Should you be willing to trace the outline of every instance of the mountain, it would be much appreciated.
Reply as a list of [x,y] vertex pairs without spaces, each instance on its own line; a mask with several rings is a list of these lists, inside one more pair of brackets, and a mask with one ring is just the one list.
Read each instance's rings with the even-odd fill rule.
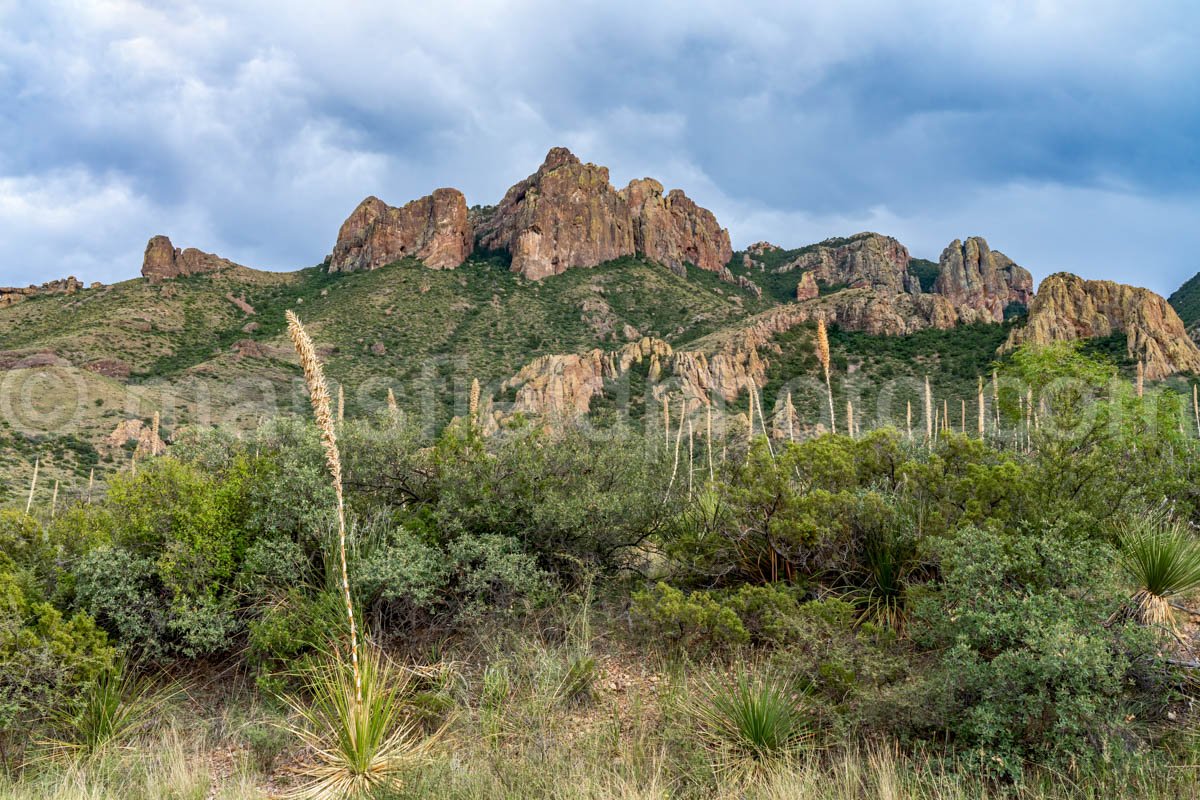
[[1168,297],[1168,301],[1175,310],[1195,341],[1200,334],[1200,280],[1200,272],[1184,283]]
[[536,172],[515,184],[495,206],[469,206],[461,192],[447,187],[397,206],[369,196],[345,219],[323,263],[290,273],[261,272],[157,235],[148,241],[140,279],[86,288],[74,278],[22,289],[0,289],[0,370],[6,404],[0,416],[0,502],[14,500],[39,457],[45,478],[78,488],[95,467],[101,477],[148,448],[150,420],[158,412],[167,442],[197,424],[249,430],[265,415],[305,408],[298,367],[284,331],[284,310],[295,308],[318,343],[331,380],[344,387],[346,414],[356,416],[385,410],[390,388],[403,408],[437,426],[464,412],[471,381],[482,383],[484,425],[491,429],[521,414],[587,414],[599,421],[611,418],[624,402],[633,418],[655,412],[664,392],[748,413],[748,385],[758,386],[765,409],[782,408],[790,394],[799,431],[813,428],[823,406],[812,340],[816,317],[830,321],[837,394],[862,408],[887,399],[889,420],[903,420],[905,403],[918,401],[925,374],[930,375],[945,406],[974,397],[974,383],[1005,350],[1021,342],[1125,334],[1127,355],[1145,359],[1152,378],[1200,369],[1200,357],[1167,302],[1145,290],[1054,278],[1033,294],[1030,274],[979,237],[951,241],[936,263],[916,258],[894,237],[865,232],[790,249],[761,241],[737,253],[713,213],[649,177],[615,188],[607,170],[554,147]]

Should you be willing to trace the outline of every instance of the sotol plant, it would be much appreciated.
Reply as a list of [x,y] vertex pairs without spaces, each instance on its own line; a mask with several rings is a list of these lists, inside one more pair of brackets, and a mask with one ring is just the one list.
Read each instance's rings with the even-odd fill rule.
[[703,743],[715,757],[714,765],[719,769],[740,772],[767,769],[792,756],[810,739],[813,733],[810,717],[804,711],[791,688],[783,681],[775,677],[753,678],[743,675],[730,682],[710,683],[703,687],[698,698],[693,703],[693,711]]
[[1178,634],[1171,598],[1193,591],[1200,588],[1200,539],[1182,523],[1165,520],[1155,514],[1141,517],[1124,531],[1121,537],[1121,563],[1138,588],[1130,601],[1128,612],[1135,620],[1144,624],[1165,624]]

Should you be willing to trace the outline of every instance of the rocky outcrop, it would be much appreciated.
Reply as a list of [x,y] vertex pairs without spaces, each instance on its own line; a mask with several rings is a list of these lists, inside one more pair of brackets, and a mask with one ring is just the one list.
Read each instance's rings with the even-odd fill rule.
[[175,248],[168,237],[158,234],[150,239],[146,248],[141,272],[142,276],[155,283],[178,277],[216,272],[229,268],[238,267],[235,263],[213,254],[205,253],[195,248],[181,249]]
[[816,282],[814,273],[811,271],[805,271],[797,285],[795,300],[802,301],[812,299],[819,296],[819,288]]
[[696,204],[678,189],[665,194],[661,183],[648,178],[633,181],[619,192],[610,183],[606,167],[583,162],[563,147],[551,148],[543,164],[533,175],[509,189],[501,203],[481,221],[478,230],[480,247],[490,250],[505,250],[512,255],[512,270],[534,281],[578,267],[589,267],[624,256],[641,254],[683,275],[686,263],[718,273],[733,256],[728,232],[720,227],[712,213]]
[[512,257],[512,270],[532,280],[538,280],[577,267],[587,267],[635,253],[633,225],[625,199],[611,186],[607,168],[582,162],[565,148],[557,147],[550,150],[544,162],[534,174],[510,188],[496,210],[480,227],[479,242],[484,249],[508,251]]
[[649,177],[632,181],[620,194],[627,203],[633,222],[635,250],[639,253],[678,272],[684,271],[684,264],[689,263],[707,271],[720,272],[733,256],[728,231],[720,227],[712,212],[697,205],[682,190],[674,189],[664,197],[662,184]]
[[166,444],[163,439],[157,436],[151,425],[147,425],[141,419],[128,419],[120,422],[101,444],[101,449],[112,455],[135,443],[134,453],[139,456],[148,456],[160,454],[165,450]]
[[376,269],[405,257],[415,257],[429,267],[437,269],[451,269],[460,265],[471,254],[474,238],[465,199],[459,190],[444,188],[398,208],[390,206],[374,196],[364,199],[342,225],[329,261],[329,272],[347,272]]
[[1032,274],[998,251],[990,250],[986,241],[981,237],[970,237],[964,242],[956,240],[945,248],[939,261],[939,273],[934,283],[933,292],[944,296],[958,309],[970,309],[983,313],[976,315],[963,314],[965,322],[971,316],[985,321],[1003,322],[1005,309],[1012,303],[1028,306],[1033,298]]
[[0,308],[7,307],[36,296],[51,295],[72,295],[84,289],[84,283],[71,276],[64,279],[54,280],[37,286],[31,285],[27,287],[0,287]]
[[919,281],[908,272],[910,254],[902,244],[893,238],[873,233],[860,233],[846,239],[832,239],[804,249],[799,255],[776,270],[780,272],[799,270],[812,272],[817,281],[826,285],[844,285],[849,288],[868,288],[887,293],[921,294]]
[[1126,335],[1126,345],[1128,356],[1144,361],[1146,377],[1153,380],[1184,372],[1200,373],[1200,351],[1186,333],[1184,324],[1166,300],[1150,290],[1101,280],[1086,280],[1069,273],[1056,273],[1044,279],[1030,305],[1028,321],[1024,327],[1013,330],[1001,350],[1005,351],[1026,343],[1043,345],[1055,342],[1107,336],[1120,331]]

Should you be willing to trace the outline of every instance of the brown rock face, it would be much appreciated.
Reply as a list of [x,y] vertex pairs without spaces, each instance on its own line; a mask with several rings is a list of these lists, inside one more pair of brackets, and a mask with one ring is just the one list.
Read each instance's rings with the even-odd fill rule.
[[552,148],[536,173],[509,189],[494,213],[480,228],[480,244],[487,249],[508,251],[512,256],[512,270],[532,280],[538,280],[574,267],[589,267],[635,252],[633,226],[626,202],[611,185],[607,168],[584,163],[564,148]]
[[940,270],[934,284],[933,291],[946,297],[958,308],[973,309],[984,313],[980,317],[988,321],[1003,322],[1005,308],[1012,302],[1028,305],[1033,297],[1032,275],[998,251],[990,250],[983,237],[970,237],[964,242],[955,239],[943,252],[939,261]]
[[35,296],[56,294],[71,295],[83,290],[83,283],[72,276],[67,278],[50,281],[39,286],[17,287],[0,287],[0,308],[10,306]]
[[151,238],[146,247],[141,274],[152,282],[156,282],[183,276],[210,273],[238,266],[232,262],[218,256],[190,248],[182,250],[174,248],[169,238],[161,234]]
[[889,293],[920,294],[919,281],[907,271],[911,257],[906,248],[893,238],[873,233],[861,233],[844,240],[836,239],[823,242],[778,268],[779,272],[803,270],[812,272],[816,280],[827,285],[843,284],[851,288],[870,288]]
[[1108,281],[1085,280],[1070,273],[1056,273],[1044,279],[1030,305],[1027,325],[1010,333],[1002,351],[1027,343],[1040,344],[1125,333],[1128,355],[1144,361],[1146,378],[1159,379],[1182,372],[1200,373],[1200,350],[1187,335],[1182,321],[1165,299],[1149,290]]
[[577,267],[589,267],[637,252],[682,274],[685,262],[718,273],[733,256],[728,232],[720,227],[712,213],[698,206],[678,189],[664,195],[662,184],[649,178],[632,181],[624,190],[618,191],[610,184],[608,169],[581,161],[564,148],[552,148],[538,171],[510,189],[494,212],[480,222],[478,239],[483,248],[508,251],[512,256],[512,270],[534,281]]
[[437,269],[451,269],[457,267],[470,255],[474,239],[465,199],[460,191],[444,188],[398,208],[389,206],[374,196],[364,199],[341,227],[330,259],[329,272],[346,272],[375,269],[408,256],[420,259],[426,266]]
[[686,262],[705,270],[719,273],[733,256],[728,230],[721,228],[712,212],[697,205],[679,189],[674,189],[664,197],[662,184],[652,179],[645,178],[631,182],[620,194],[627,201],[634,226],[635,247],[639,253],[678,272],[683,271]]
[[819,289],[813,271],[806,271],[803,274],[797,286],[796,293],[796,301],[802,301],[812,299],[818,297],[819,293]]

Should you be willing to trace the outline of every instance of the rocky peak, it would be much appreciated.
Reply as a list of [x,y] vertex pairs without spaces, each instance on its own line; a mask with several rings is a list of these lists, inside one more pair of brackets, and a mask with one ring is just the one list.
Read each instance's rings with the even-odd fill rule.
[[635,252],[632,221],[625,201],[610,184],[608,169],[589,163],[585,164],[563,147],[550,149],[544,162],[534,174],[510,188],[492,216],[480,227],[479,240],[482,247],[493,250],[507,250],[512,256],[512,270],[532,280],[538,280],[577,267],[588,267]]
[[648,178],[633,181],[619,192],[609,183],[609,171],[604,167],[582,162],[567,149],[555,147],[535,173],[510,189],[494,212],[478,226],[481,247],[511,252],[513,270],[534,281],[576,267],[589,267],[637,252],[682,274],[685,262],[719,273],[733,255],[728,232],[722,229],[711,212],[698,206],[679,189],[665,194],[661,182]]
[[831,239],[806,249],[794,259],[778,268],[778,272],[797,270],[811,271],[816,280],[827,285],[843,284],[850,288],[868,288],[888,293],[920,294],[919,281],[908,272],[910,257],[908,250],[894,238],[868,232],[854,235],[846,239]]
[[1105,336],[1118,332],[1126,333],[1126,345],[1129,356],[1144,361],[1146,378],[1159,379],[1181,372],[1200,373],[1200,350],[1187,336],[1183,322],[1165,299],[1150,290],[1101,280],[1086,280],[1070,273],[1056,273],[1044,279],[1030,305],[1028,322],[1025,326],[1012,331],[1002,350],[1008,350],[1025,343],[1044,345],[1054,342]]
[[986,320],[1003,322],[1005,309],[1013,302],[1028,306],[1033,297],[1032,275],[999,251],[991,250],[983,237],[970,237],[964,242],[956,239],[946,247],[939,260],[939,272],[932,291],[947,297],[956,307],[973,309],[980,312]]
[[173,246],[170,239],[163,235],[156,235],[149,240],[146,246],[141,274],[152,282],[156,282],[183,276],[210,273],[238,266],[232,262],[213,254],[203,252],[194,248],[180,249]]
[[437,269],[451,269],[457,267],[470,255],[474,238],[464,195],[456,189],[443,188],[398,208],[389,206],[374,195],[364,199],[341,226],[329,263],[329,272],[346,272],[375,269],[409,256],[419,259],[429,267]]
[[732,257],[732,249],[728,231],[721,228],[712,212],[699,206],[680,189],[674,189],[664,197],[662,184],[650,177],[632,181],[620,194],[628,204],[633,224],[636,251],[680,274],[686,274],[684,264],[689,263],[710,272],[721,272]]

